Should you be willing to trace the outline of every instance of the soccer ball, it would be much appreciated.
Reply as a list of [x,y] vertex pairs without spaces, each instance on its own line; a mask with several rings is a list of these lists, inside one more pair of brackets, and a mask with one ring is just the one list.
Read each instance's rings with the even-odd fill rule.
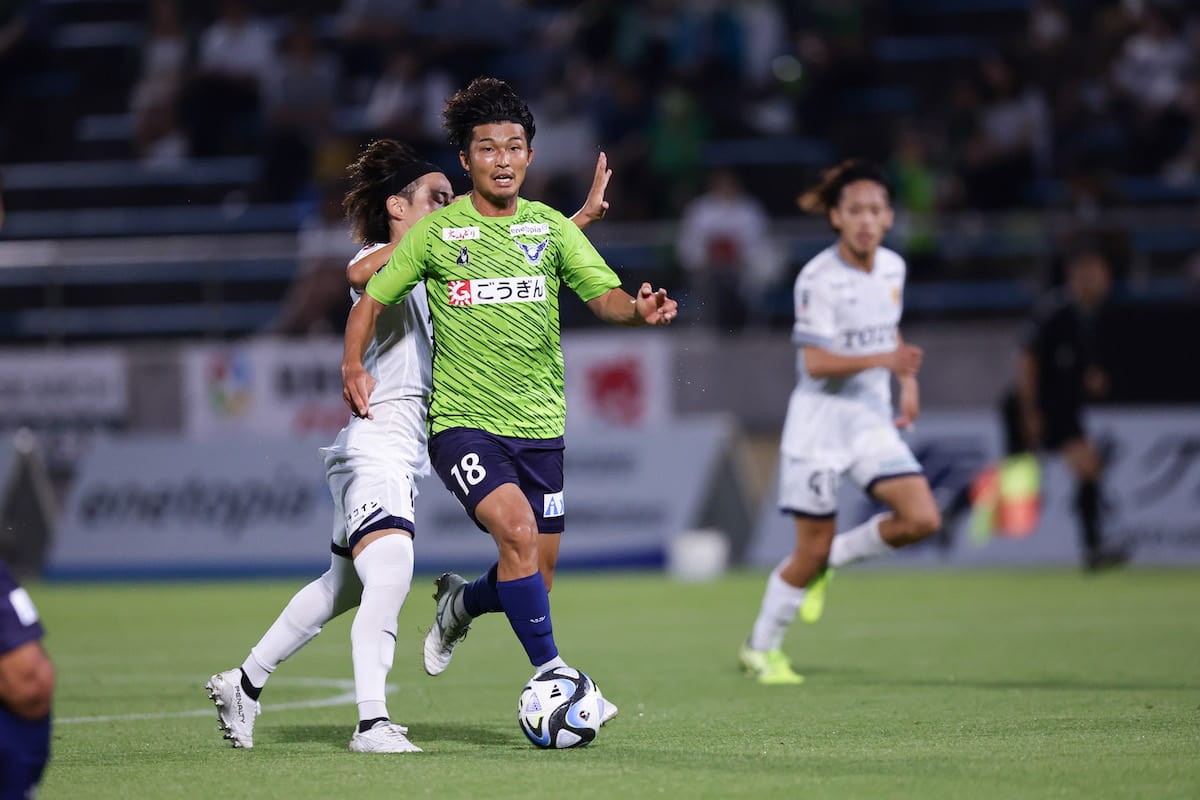
[[524,686],[518,701],[518,718],[521,729],[535,746],[545,749],[560,749],[587,745],[596,737],[601,723],[600,693],[592,679],[585,674],[569,667],[551,668],[536,675]]

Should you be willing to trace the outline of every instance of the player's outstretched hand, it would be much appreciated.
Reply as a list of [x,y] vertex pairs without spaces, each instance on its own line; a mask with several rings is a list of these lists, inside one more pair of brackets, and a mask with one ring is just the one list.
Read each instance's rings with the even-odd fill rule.
[[644,282],[641,286],[635,299],[636,311],[647,325],[668,325],[677,315],[677,302],[668,297],[665,289],[654,290],[649,282]]
[[350,368],[343,367],[343,398],[355,416],[373,420],[369,407],[370,396],[376,385],[376,380],[365,368],[358,366]]
[[591,186],[584,204],[572,218],[581,229],[586,227],[593,222],[603,219],[609,207],[609,203],[605,198],[605,193],[613,171],[608,168],[607,156],[602,150],[598,156]]

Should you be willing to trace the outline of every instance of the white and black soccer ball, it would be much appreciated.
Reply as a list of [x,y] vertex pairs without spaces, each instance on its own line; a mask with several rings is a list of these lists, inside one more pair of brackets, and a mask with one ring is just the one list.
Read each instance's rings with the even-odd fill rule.
[[595,739],[601,724],[600,693],[591,678],[577,670],[567,666],[547,670],[536,675],[523,687],[518,703],[518,718],[521,729],[535,746],[545,749],[559,749],[586,745]]

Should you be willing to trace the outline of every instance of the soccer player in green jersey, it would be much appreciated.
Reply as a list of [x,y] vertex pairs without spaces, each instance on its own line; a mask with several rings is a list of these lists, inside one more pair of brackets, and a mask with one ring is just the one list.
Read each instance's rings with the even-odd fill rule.
[[603,321],[625,326],[668,325],[677,314],[677,302],[644,282],[634,297],[621,290],[618,278],[579,229],[551,207],[518,196],[533,155],[534,120],[527,106],[506,82],[480,77],[450,98],[444,110],[444,125],[473,183],[473,192],[416,224],[372,281],[347,321],[343,374],[345,394],[356,413],[366,416],[375,379],[363,368],[362,355],[383,306],[401,301],[419,282],[427,288],[434,328],[433,388],[429,420],[431,460],[440,477],[478,525],[494,538],[499,555],[496,565],[471,583],[450,572],[438,579],[436,620],[425,642],[424,667],[431,676],[442,672],[474,616],[503,610],[537,672],[565,665],[554,641],[548,596],[565,521],[562,465],[565,405],[557,297],[563,282]]

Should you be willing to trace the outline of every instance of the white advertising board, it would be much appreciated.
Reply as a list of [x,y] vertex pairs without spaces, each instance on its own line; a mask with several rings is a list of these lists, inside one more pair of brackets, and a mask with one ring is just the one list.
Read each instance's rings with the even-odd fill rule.
[[116,348],[85,348],[69,350],[0,350],[0,433],[5,438],[24,426],[33,431],[51,468],[59,472],[69,469],[88,445],[95,432],[117,430],[127,425],[130,405],[125,356]]
[[[1109,455],[1104,484],[1106,542],[1129,545],[1136,563],[1155,564],[1200,563],[1200,410],[1188,408],[1099,409],[1088,416],[1087,428],[1093,439]],[[1024,539],[993,538],[980,547],[969,539],[967,514],[947,519],[947,530],[921,543],[868,563],[877,566],[960,564],[1080,564],[1082,551],[1074,507],[1074,482],[1062,459],[1050,455],[1042,461],[1042,512],[1039,527]],[[1001,424],[994,413],[982,412],[927,413],[918,421],[917,430],[906,437],[924,468],[939,501],[943,505],[985,465],[1002,455]],[[748,559],[757,566],[773,566],[793,547],[794,538],[792,518],[778,511],[776,489],[772,486],[763,502]],[[855,487],[844,481],[839,503],[839,531],[853,525],[880,510]]]
[[[197,439],[223,433],[298,435],[318,433],[331,439],[346,422],[349,413],[342,399],[341,374],[342,340],[330,337],[295,340],[265,338],[227,345],[192,345],[182,350],[186,433]],[[582,333],[563,337],[568,412],[573,426],[636,427],[659,424],[668,418],[672,407],[669,342],[656,331],[617,331],[600,334]]]
[[[318,451],[325,439],[216,435],[201,443],[182,438],[115,438],[97,442],[82,464],[58,526],[46,576],[53,578],[186,577],[318,573],[328,564],[332,508]],[[567,531],[559,561],[563,568],[660,565],[670,537],[698,526],[735,431],[724,418],[705,418],[646,430],[573,430],[567,435],[566,484]],[[421,482],[416,503],[416,569],[422,572],[480,570],[496,560],[492,538],[478,530],[435,475]]]

